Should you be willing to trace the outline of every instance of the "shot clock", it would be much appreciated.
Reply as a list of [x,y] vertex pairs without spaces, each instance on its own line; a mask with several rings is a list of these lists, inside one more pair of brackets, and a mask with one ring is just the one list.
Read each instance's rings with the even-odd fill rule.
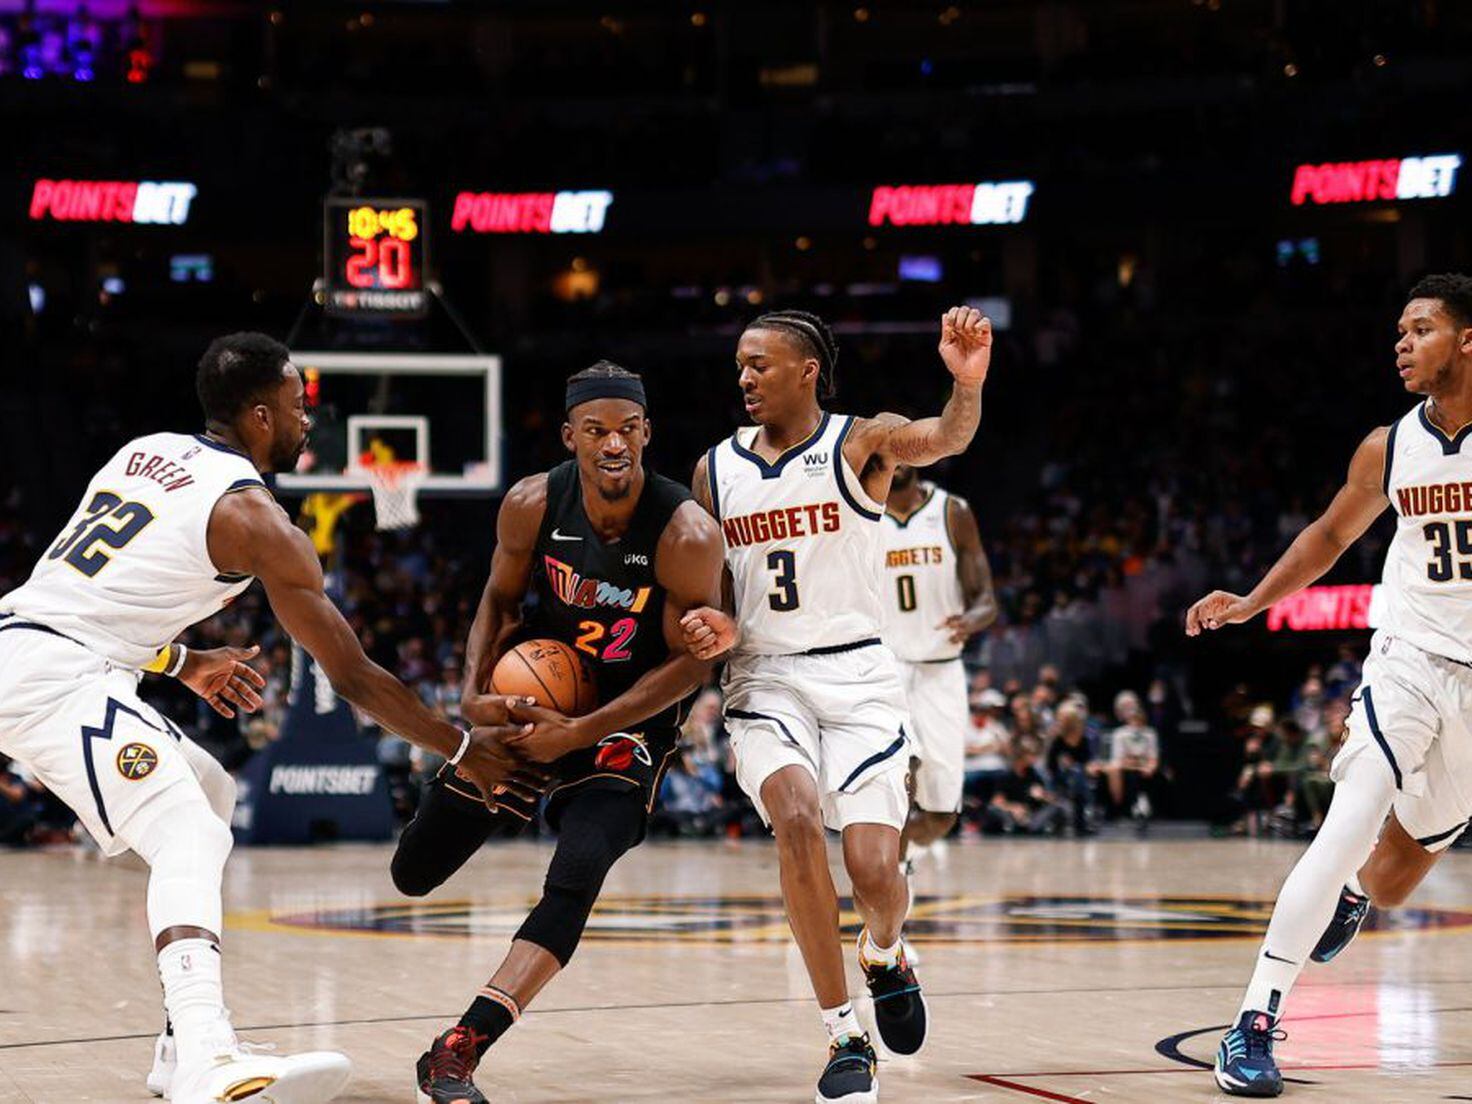
[[427,256],[427,212],[424,200],[333,197],[325,201],[325,294],[324,309],[333,315],[420,318],[428,312],[428,298],[424,285]]

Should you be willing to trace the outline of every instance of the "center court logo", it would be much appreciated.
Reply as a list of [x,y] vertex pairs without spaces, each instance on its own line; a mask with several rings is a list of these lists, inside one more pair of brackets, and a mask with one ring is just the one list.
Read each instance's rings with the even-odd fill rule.
[[[1194,939],[1259,940],[1272,912],[1272,901],[1221,897],[1178,897],[988,896],[987,895],[917,896],[905,934],[918,943],[938,946],[986,944],[1067,944]],[[766,895],[693,897],[640,895],[603,897],[593,909],[585,939],[612,943],[785,944],[791,939],[780,897]],[[521,902],[413,902],[269,916],[267,927],[454,937],[513,936],[524,918]],[[1423,908],[1371,912],[1363,931],[1412,931],[1472,927],[1472,911]],[[842,900],[844,932],[857,936],[861,923],[850,901]]]

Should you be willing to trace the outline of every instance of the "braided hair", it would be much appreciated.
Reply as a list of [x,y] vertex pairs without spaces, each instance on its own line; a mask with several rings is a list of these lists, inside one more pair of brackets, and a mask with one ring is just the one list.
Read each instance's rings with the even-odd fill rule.
[[827,401],[836,395],[836,370],[839,350],[832,331],[822,319],[813,313],[797,310],[783,310],[762,314],[749,324],[747,329],[777,329],[793,337],[798,343],[803,354],[817,360],[820,366],[817,387],[817,396],[820,401]]

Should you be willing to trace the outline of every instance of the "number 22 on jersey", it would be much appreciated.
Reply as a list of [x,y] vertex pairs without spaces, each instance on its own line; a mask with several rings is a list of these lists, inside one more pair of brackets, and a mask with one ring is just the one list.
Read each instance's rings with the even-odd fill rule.
[[[585,620],[579,623],[579,634],[575,643],[578,649],[604,662],[618,662],[630,660],[633,656],[628,648],[638,629],[637,618],[622,618],[609,626],[597,621]],[[609,638],[608,643],[600,648],[605,636]]]

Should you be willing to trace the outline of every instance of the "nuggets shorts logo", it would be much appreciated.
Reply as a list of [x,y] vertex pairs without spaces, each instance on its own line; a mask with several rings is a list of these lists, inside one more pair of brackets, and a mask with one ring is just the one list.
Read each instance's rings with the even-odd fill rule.
[[152,774],[157,767],[159,760],[156,751],[148,745],[140,743],[130,743],[119,751],[116,761],[119,773],[126,779],[132,781],[140,781]]
[[600,740],[595,755],[595,765],[602,770],[619,771],[626,770],[631,766],[636,758],[646,766],[653,766],[652,757],[642,736],[635,734],[615,733]]

